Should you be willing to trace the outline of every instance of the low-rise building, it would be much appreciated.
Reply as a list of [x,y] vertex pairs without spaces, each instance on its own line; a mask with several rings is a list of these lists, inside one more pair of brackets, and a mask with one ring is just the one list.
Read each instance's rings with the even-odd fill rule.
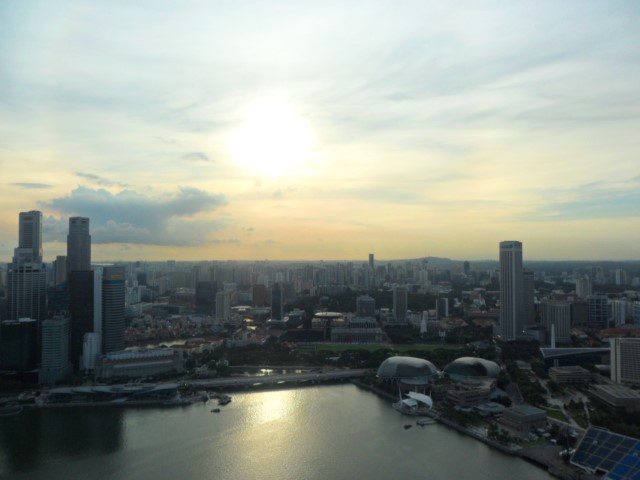
[[490,380],[484,381],[473,381],[469,380],[450,384],[446,391],[446,398],[459,407],[470,407],[489,402],[491,394],[495,386],[495,382]]
[[549,375],[550,379],[559,384],[585,384],[589,382],[591,378],[591,373],[583,367],[577,366],[562,366],[558,367],[551,367],[549,370]]
[[636,412],[640,412],[640,392],[631,389],[625,386],[617,384],[614,385],[600,384],[591,387],[590,392],[591,396],[595,399],[613,410],[620,411],[627,413]]
[[547,420],[547,411],[525,404],[520,405],[516,405],[506,409],[505,410],[500,420],[504,425],[515,431],[522,433],[528,433],[532,430],[545,427]]
[[184,369],[184,364],[182,352],[171,348],[159,348],[149,349],[140,348],[107,353],[99,357],[95,367],[96,377],[101,379],[118,378],[138,378],[151,376],[166,373],[182,373]]

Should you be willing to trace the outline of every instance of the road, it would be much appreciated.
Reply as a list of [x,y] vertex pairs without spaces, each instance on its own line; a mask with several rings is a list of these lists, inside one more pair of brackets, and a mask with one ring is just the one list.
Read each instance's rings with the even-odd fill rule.
[[317,373],[278,374],[274,375],[242,377],[228,377],[211,379],[189,380],[184,383],[194,387],[208,388],[227,387],[237,387],[250,386],[259,383],[265,385],[287,382],[322,381],[355,378],[363,376],[370,371],[366,369],[350,369],[346,370],[339,370]]

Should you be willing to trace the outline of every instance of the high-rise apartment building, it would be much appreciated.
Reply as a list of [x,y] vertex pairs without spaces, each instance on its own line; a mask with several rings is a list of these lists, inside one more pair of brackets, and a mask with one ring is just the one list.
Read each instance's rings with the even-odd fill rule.
[[608,327],[609,310],[608,309],[608,298],[604,295],[592,295],[587,298],[588,306],[588,315],[587,326],[590,328],[603,329]]
[[67,272],[78,271],[87,271],[91,270],[91,239],[89,226],[90,224],[89,218],[83,217],[71,217],[69,220],[69,230],[67,238]]
[[613,338],[610,340],[611,354],[611,380],[618,383],[640,384],[640,338]]
[[118,266],[110,266],[103,269],[102,290],[102,349],[103,353],[124,350],[124,336],[125,304],[126,288],[124,267]]
[[69,319],[61,316],[45,320],[42,324],[42,344],[41,365],[39,375],[40,383],[47,384],[53,384],[65,378],[71,371],[71,366],[69,362],[69,346],[70,324]]
[[196,285],[195,294],[195,302],[196,312],[201,314],[210,315],[214,313],[217,288],[217,283],[214,281],[198,281]]
[[499,246],[500,274],[500,300],[501,304],[500,313],[500,333],[504,341],[513,341],[522,336],[524,324],[523,287],[524,275],[523,277],[523,268],[522,243],[518,241],[502,241]]
[[553,337],[556,343],[565,344],[570,343],[571,339],[571,306],[570,302],[562,301],[546,300],[541,303],[541,311],[542,323],[547,331],[550,342]]

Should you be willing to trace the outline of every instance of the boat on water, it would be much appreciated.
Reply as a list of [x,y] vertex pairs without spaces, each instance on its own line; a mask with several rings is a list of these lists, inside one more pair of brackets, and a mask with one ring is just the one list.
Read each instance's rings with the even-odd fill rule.
[[435,420],[426,418],[421,418],[416,421],[416,424],[420,426],[424,426],[429,425],[436,423]]
[[405,424],[403,428],[406,430],[412,428],[412,425],[410,424]]
[[221,409],[219,408],[213,408],[212,410],[211,408],[211,413],[220,413]]
[[222,395],[218,400],[218,404],[221,405],[225,405],[231,402],[232,401],[231,397],[230,397],[226,395]]
[[8,406],[0,407],[0,416],[11,416],[20,414],[23,410],[24,407],[23,407],[19,405],[6,405]]

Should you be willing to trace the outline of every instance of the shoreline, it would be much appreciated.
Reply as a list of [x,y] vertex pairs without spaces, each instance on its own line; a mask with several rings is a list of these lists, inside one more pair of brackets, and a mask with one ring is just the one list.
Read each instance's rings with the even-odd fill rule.
[[[552,464],[547,463],[543,459],[528,452],[526,448],[513,449],[494,441],[479,435],[456,423],[450,420],[437,415],[427,415],[442,425],[456,431],[461,434],[468,436],[483,443],[489,447],[499,451],[504,454],[521,458],[526,461],[543,469],[551,475],[562,480],[572,480],[575,476],[575,472],[564,471]],[[351,383],[361,389],[369,391],[389,401],[395,401],[397,397],[374,386],[366,384],[356,379],[352,379]],[[595,479],[596,477],[591,476],[586,472],[580,472],[584,475],[580,477],[586,480]]]

